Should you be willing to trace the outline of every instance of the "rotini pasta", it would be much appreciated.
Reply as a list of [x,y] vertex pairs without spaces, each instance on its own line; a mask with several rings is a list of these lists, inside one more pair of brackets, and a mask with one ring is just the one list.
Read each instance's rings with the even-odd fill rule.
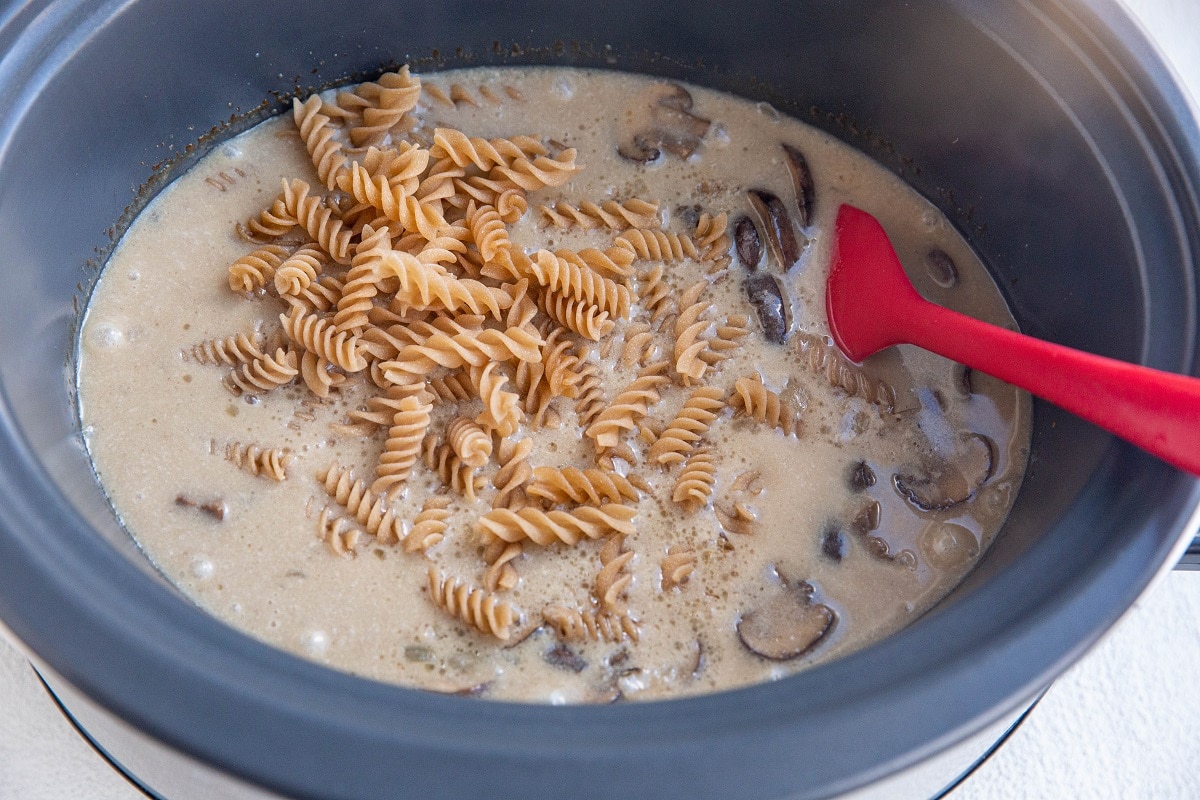
[[686,583],[695,569],[696,561],[696,552],[690,548],[671,546],[660,562],[661,582],[662,591],[668,591]]
[[779,429],[786,435],[796,435],[801,427],[799,410],[792,404],[782,399],[780,395],[766,388],[760,376],[739,378],[734,385],[734,392],[730,400],[730,405],[733,409],[760,422]]
[[351,469],[332,463],[327,469],[317,473],[317,477],[330,497],[379,542],[385,544],[395,544],[405,538],[402,522],[396,515],[385,498],[374,494],[363,481],[356,479]]
[[322,113],[323,104],[319,96],[314,95],[302,103],[298,98],[293,100],[293,116],[320,180],[329,189],[335,188],[337,179],[347,160],[341,145],[333,135],[330,117]]
[[228,280],[230,289],[236,292],[252,292],[262,288],[272,281],[276,270],[283,262],[289,251],[284,247],[277,245],[266,245],[232,263],[228,271]]
[[632,534],[634,530],[630,522],[637,514],[637,508],[619,504],[604,504],[597,507],[585,506],[569,511],[543,511],[529,506],[517,510],[494,509],[476,520],[475,527],[485,545],[496,540],[515,542],[527,540],[543,546],[558,543],[575,545],[583,538],[595,539],[615,533]]
[[602,566],[595,579],[595,594],[600,607],[603,611],[621,614],[625,609],[622,597],[633,580],[633,576],[629,571],[630,562],[634,559],[634,551],[624,550],[624,534],[616,534],[608,539],[600,551],[599,558]]
[[232,442],[226,445],[224,452],[225,458],[237,467],[255,476],[259,476],[280,482],[287,478],[286,469],[291,457],[291,452],[285,448],[265,448],[252,444],[245,444],[238,442]]
[[493,448],[491,437],[473,421],[465,417],[457,417],[448,425],[445,434],[447,441],[462,463],[475,468],[482,467],[490,458]]
[[243,364],[226,375],[226,386],[235,394],[255,394],[271,391],[292,382],[299,372],[299,359],[295,352],[278,348],[274,354],[264,354]]
[[658,204],[635,198],[622,202],[610,200],[598,204],[588,201],[574,205],[562,200],[552,206],[542,205],[537,208],[546,224],[561,228],[577,226],[587,230],[604,227],[614,231],[623,231],[634,228],[649,229],[660,225]]
[[687,511],[694,512],[708,503],[713,491],[717,474],[716,460],[712,453],[706,449],[698,449],[686,460],[673,488],[671,500],[684,506]]
[[702,438],[725,405],[724,392],[718,387],[708,386],[695,389],[679,413],[648,450],[649,458],[663,465],[670,465],[683,462],[692,451],[696,443]]
[[419,397],[411,396],[401,400],[389,431],[384,450],[379,459],[376,469],[377,477],[371,488],[377,493],[386,494],[393,492],[407,479],[419,455],[421,444],[429,425],[431,405]]
[[538,467],[533,469],[533,482],[526,488],[529,495],[541,498],[555,504],[572,503],[599,505],[606,503],[625,503],[636,502],[640,496],[637,490],[627,477],[614,472],[597,469]]
[[503,641],[509,639],[511,627],[518,621],[519,614],[514,607],[482,589],[473,587],[459,579],[448,577],[435,567],[430,567],[428,573],[428,590],[431,601],[451,615],[484,633],[489,634]]
[[425,500],[420,511],[414,519],[411,528],[403,538],[403,545],[406,552],[411,553],[420,552],[425,553],[443,540],[447,527],[446,519],[450,516],[449,507],[452,499],[444,495],[435,495]]
[[615,643],[627,638],[635,642],[640,640],[640,630],[637,622],[627,614],[618,614],[572,609],[559,606],[552,606],[544,609],[542,613],[543,619],[563,640],[575,642],[598,641]]
[[613,400],[612,404],[599,413],[594,421],[585,429],[585,434],[594,441],[597,448],[609,448],[617,446],[623,433],[633,431],[652,405],[660,400],[659,388],[669,381],[663,373],[667,366],[665,362],[658,362],[643,369],[632,383]]

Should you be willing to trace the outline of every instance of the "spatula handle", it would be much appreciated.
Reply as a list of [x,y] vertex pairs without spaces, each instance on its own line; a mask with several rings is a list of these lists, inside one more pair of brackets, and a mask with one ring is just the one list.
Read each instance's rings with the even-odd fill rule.
[[1027,390],[1139,446],[1180,469],[1200,476],[1200,379],[1159,371],[1050,343],[994,326],[922,300],[923,309],[909,317],[903,333],[907,342],[932,351]]

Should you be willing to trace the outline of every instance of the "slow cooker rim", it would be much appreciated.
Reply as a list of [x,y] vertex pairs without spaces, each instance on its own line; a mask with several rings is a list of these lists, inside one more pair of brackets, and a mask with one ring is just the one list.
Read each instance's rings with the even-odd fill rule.
[[[464,717],[492,716],[496,723],[567,724],[595,725],[605,734],[632,729],[645,736],[661,731],[664,724],[685,738],[700,736],[694,720],[714,716],[728,728],[744,725],[750,708],[776,708],[770,720],[755,711],[755,735],[774,727],[791,730],[786,695],[804,695],[803,686],[827,684],[832,669],[842,671],[910,652],[913,643],[942,627],[953,612],[928,619],[870,650],[779,682],[706,697],[668,701],[673,708],[689,707],[663,722],[660,703],[599,708],[554,709],[446,698],[365,681],[312,665],[244,637],[149,580],[91,532],[82,519],[28,479],[14,490],[4,486],[0,517],[9,536],[0,539],[0,607],[14,632],[57,673],[113,710],[183,750],[200,753],[240,773],[252,776],[262,766],[225,751],[208,737],[201,748],[176,720],[163,717],[174,705],[145,707],[137,686],[130,686],[115,669],[102,675],[81,669],[74,655],[83,643],[66,641],[84,620],[97,625],[85,638],[127,647],[124,659],[113,653],[98,661],[102,667],[128,665],[146,656],[172,674],[177,685],[207,685],[215,693],[242,700],[253,689],[256,700],[280,694],[278,685],[251,668],[261,666],[272,676],[287,675],[302,684],[334,688],[335,696],[308,709],[311,714],[328,714],[330,728],[341,730],[347,726],[345,697],[358,697],[366,710],[384,700],[399,698],[398,705],[461,725]],[[1173,512],[1161,511],[1152,537],[1143,528],[1141,549],[1127,548],[1118,558],[1059,590],[1064,608],[1098,585],[1101,574],[1126,576],[1130,595],[1136,596],[1197,523],[1194,512],[1200,500],[1200,486],[1125,446],[1114,443],[1098,473],[1112,477],[1135,472],[1170,489]],[[1088,626],[1094,632],[1065,653],[1058,653],[1020,682],[1025,688],[1058,671],[1123,613],[1127,603],[1116,613],[1106,612]],[[244,674],[215,676],[196,669],[190,658],[201,648],[212,646],[219,652],[243,651]],[[0,446],[0,460],[30,468],[29,479],[41,469],[30,452],[14,444],[21,437],[5,407],[0,423],[10,434]],[[1154,96],[1159,106],[1188,107],[1171,81],[1162,98],[1164,66],[1141,38],[1143,69],[1159,75]],[[108,569],[130,593],[120,605],[98,608],[87,596],[113,587],[95,580]],[[155,623],[137,630],[163,635],[149,650],[142,635],[136,645],[129,643],[128,620],[120,612]],[[995,653],[1033,638],[1038,626],[1033,621],[992,644]],[[74,532],[72,539],[37,540],[35,532],[46,525]],[[1132,25],[1115,4],[1106,0],[1099,4],[1111,24]],[[839,709],[867,704],[899,681],[879,685]],[[1191,124],[1192,144],[1185,137],[1183,151],[1192,154],[1192,183],[1196,182],[1195,123]],[[527,742],[492,742],[498,756],[527,747]],[[990,599],[985,586],[962,602],[972,609]],[[479,747],[446,729],[446,747]],[[912,684],[922,684],[924,661],[908,663]],[[570,746],[562,741],[547,743],[547,751],[565,754]],[[46,607],[54,620],[75,620],[75,625],[46,626]],[[962,663],[962,653],[953,661],[966,675],[977,666]],[[378,720],[381,732],[397,720],[390,714]],[[263,782],[290,791],[298,790],[262,775]],[[1161,536],[1163,530],[1182,531],[1176,538]],[[387,744],[402,747],[412,743],[398,738]],[[623,749],[646,743],[635,736]],[[979,720],[978,713],[961,715],[964,720]],[[732,735],[714,730],[713,737]],[[828,709],[808,707],[814,714]]]

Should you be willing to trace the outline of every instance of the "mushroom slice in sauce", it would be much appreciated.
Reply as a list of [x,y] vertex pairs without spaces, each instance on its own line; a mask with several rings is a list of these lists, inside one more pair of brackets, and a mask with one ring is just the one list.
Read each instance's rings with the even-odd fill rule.
[[804,228],[812,224],[814,204],[814,185],[811,173],[806,159],[800,150],[784,142],[782,148],[785,154],[785,159],[794,188],[800,223]]
[[684,160],[695,152],[712,121],[691,113],[692,97],[683,87],[670,83],[656,83],[636,95],[626,108],[620,122],[621,135],[617,151],[623,158],[644,163],[658,159],[663,149]]
[[784,344],[790,329],[790,308],[778,279],[772,275],[766,273],[753,275],[746,279],[744,286],[747,297],[755,309],[766,339],[776,344]]
[[835,625],[837,617],[835,612],[826,605],[813,602],[814,587],[806,582],[791,583],[781,580],[780,585],[765,603],[742,615],[736,626],[739,638],[750,651],[765,658],[778,661],[789,660],[805,654],[817,646]]
[[904,467],[893,476],[893,484],[898,493],[918,509],[924,511],[938,511],[945,510],[971,499],[995,472],[998,446],[988,437],[977,433],[968,433],[961,436],[955,453],[950,457],[933,453],[916,464]]
[[780,198],[772,193],[759,189],[749,189],[747,193],[748,200],[766,234],[768,244],[783,271],[788,271],[798,263],[802,248],[796,236],[791,217]]
[[744,267],[751,272],[757,270],[762,256],[762,244],[757,228],[752,220],[747,216],[742,216],[736,223],[734,227],[734,234],[735,250],[739,260]]

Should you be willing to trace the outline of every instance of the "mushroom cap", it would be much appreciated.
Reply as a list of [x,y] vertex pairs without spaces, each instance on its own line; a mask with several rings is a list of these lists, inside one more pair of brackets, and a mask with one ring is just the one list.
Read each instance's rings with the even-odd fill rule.
[[699,147],[702,139],[711,125],[711,121],[691,113],[693,102],[690,92],[676,84],[664,82],[652,84],[636,94],[626,107],[620,121],[620,136],[618,152],[624,158],[644,163],[656,160],[661,156],[662,150],[683,159],[690,157]]
[[893,476],[893,484],[897,492],[919,510],[929,512],[946,510],[971,499],[995,472],[998,448],[991,439],[983,434],[968,432],[959,436],[955,452],[950,457],[931,452],[917,463],[906,465]]
[[814,649],[836,625],[837,614],[826,605],[812,602],[814,587],[806,582],[790,583],[782,580],[780,584],[763,604],[743,614],[736,627],[739,638],[750,651],[767,659],[779,661],[794,659]]

